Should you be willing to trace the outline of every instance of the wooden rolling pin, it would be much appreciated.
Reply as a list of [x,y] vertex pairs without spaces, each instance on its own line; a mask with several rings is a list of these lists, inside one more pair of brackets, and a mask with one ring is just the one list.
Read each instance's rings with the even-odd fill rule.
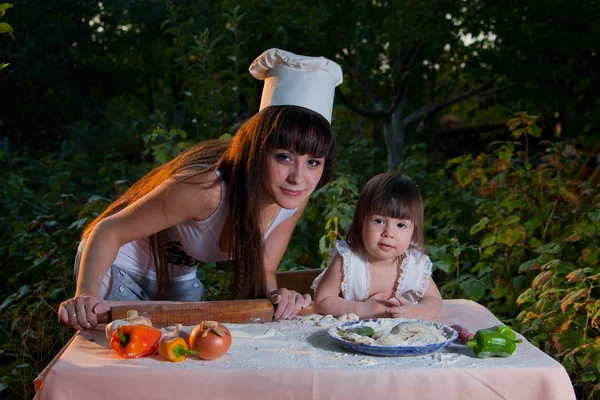
[[[274,314],[274,307],[268,299],[255,300],[210,301],[194,302],[161,302],[143,301],[132,303],[122,304],[114,303],[107,314],[99,315],[99,322],[110,322],[114,320],[126,318],[128,310],[137,310],[140,316],[148,317],[155,327],[164,327],[178,324],[189,325],[195,325],[203,321],[209,320],[221,322],[240,323],[252,323],[271,322]],[[312,315],[314,311],[314,305],[312,302],[300,311],[297,315],[301,316]]]

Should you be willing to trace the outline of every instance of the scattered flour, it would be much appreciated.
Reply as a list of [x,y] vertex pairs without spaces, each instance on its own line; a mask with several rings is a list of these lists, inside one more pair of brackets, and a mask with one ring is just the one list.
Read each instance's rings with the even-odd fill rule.
[[363,367],[367,366],[378,365],[379,361],[372,357],[368,357],[370,358],[363,358],[356,361],[353,361],[347,364],[350,366],[353,367],[359,367],[357,366]]
[[[269,338],[274,336],[278,333],[277,330],[264,324],[241,324],[223,323],[230,331],[232,337],[249,338]],[[192,331],[196,325],[189,325],[185,326],[179,325],[179,329],[178,329],[180,336],[187,340]],[[175,332],[178,328],[175,326],[161,328],[163,336]]]
[[430,355],[432,360],[436,364],[442,366],[451,366],[456,364],[460,359],[466,357],[462,355],[455,353],[445,353],[437,352]]
[[233,337],[254,338],[267,338],[275,336],[277,334],[277,330],[262,324],[227,324],[225,324],[230,331]]

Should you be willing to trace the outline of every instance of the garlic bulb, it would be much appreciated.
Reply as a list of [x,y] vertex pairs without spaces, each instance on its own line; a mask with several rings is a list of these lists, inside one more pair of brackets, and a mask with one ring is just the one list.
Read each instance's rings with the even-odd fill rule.
[[105,331],[106,336],[109,341],[112,336],[113,332],[117,330],[119,326],[132,325],[142,325],[153,326],[151,321],[148,317],[139,316],[137,310],[129,310],[127,313],[127,318],[112,321],[111,323],[107,324]]

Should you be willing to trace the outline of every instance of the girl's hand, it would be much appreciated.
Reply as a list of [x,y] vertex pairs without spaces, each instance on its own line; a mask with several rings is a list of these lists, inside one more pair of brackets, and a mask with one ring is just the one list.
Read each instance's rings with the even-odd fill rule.
[[283,319],[290,319],[296,316],[297,313],[303,308],[307,306],[311,303],[311,296],[308,294],[303,295],[295,291],[283,288],[279,288],[271,292],[268,296],[268,298],[276,307],[274,315],[274,320]]
[[418,305],[412,302],[401,295],[396,294],[394,298],[389,301],[395,303],[394,305],[386,310],[388,314],[390,314],[392,318],[418,318]]
[[82,330],[95,328],[98,324],[98,314],[102,314],[108,312],[110,309],[110,304],[102,298],[93,296],[81,295],[83,296],[77,296],[62,303],[61,304],[58,311],[59,321],[65,325],[78,330]]
[[394,299],[384,300],[386,296],[384,292],[379,292],[373,294],[367,299],[361,303],[357,309],[357,313],[361,319],[370,318],[388,317],[387,313],[390,308],[397,305]]

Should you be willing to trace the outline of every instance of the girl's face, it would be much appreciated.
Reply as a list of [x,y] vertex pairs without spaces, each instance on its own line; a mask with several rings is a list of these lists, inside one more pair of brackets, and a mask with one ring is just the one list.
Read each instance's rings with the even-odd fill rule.
[[363,242],[370,262],[392,260],[404,254],[410,245],[414,229],[414,226],[411,220],[399,219],[376,214],[369,214],[365,219],[363,229]]
[[315,190],[322,176],[325,159],[311,156],[306,154],[301,155],[297,154],[292,151],[283,149],[275,149],[270,152],[267,162],[267,170],[265,186],[265,193],[268,201],[273,201],[283,208],[290,209],[298,207],[306,197],[307,197]]

